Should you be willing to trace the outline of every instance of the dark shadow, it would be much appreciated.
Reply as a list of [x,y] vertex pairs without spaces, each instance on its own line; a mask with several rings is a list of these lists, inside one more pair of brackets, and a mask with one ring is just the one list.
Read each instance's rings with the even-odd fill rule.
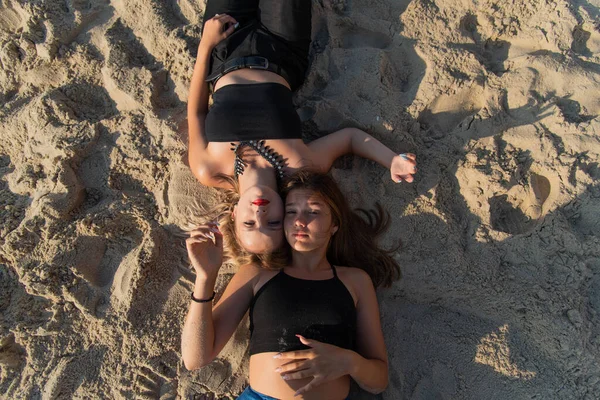
[[[109,46],[108,64],[112,66],[110,74],[119,88],[139,103],[151,108],[161,118],[169,118],[171,110],[180,108],[182,104],[175,92],[175,84],[162,62],[158,62],[146,49],[136,37],[131,29],[124,25],[119,18],[106,32],[106,36]],[[149,87],[149,93],[139,90],[140,71],[135,69],[147,69],[151,74],[151,80],[147,83]]]
[[[32,329],[37,329],[46,326],[52,315],[48,310],[51,305],[49,301],[41,297],[29,294],[24,285],[20,282],[16,272],[8,265],[7,261],[0,254],[0,310],[3,310],[0,314],[0,362],[4,375],[3,382],[10,382],[14,379],[19,379],[24,368],[27,364],[28,356],[27,348],[28,341],[22,342],[23,337],[15,338],[14,332],[21,326],[26,326]],[[2,388],[5,395],[10,396],[8,388],[3,383]]]
[[573,40],[571,45],[571,49],[576,53],[586,56],[590,56],[592,55],[591,51],[587,47],[587,42],[591,36],[591,32],[585,31],[581,25],[579,25],[574,28],[572,35],[573,35]]
[[48,94],[47,98],[55,102],[57,107],[63,109],[68,106],[68,112],[78,121],[86,121],[93,123],[115,116],[119,113],[114,102],[110,97],[105,88],[101,86],[82,81],[82,82],[71,83],[56,89]]
[[572,2],[573,8],[575,12],[575,16],[580,24],[584,22],[584,20],[581,14],[581,9],[585,10],[585,11],[592,20],[597,22],[595,28],[600,33],[600,8],[592,4],[587,0],[574,0]]
[[589,122],[597,116],[585,115],[581,113],[581,108],[580,104],[576,101],[569,98],[570,97],[556,98],[556,105],[561,111],[565,120],[570,123],[578,124],[584,122]]
[[[547,215],[528,234],[515,234],[503,241],[481,240],[470,236],[465,244],[457,233],[461,226],[427,213],[400,218],[405,250],[399,253],[404,267],[405,282],[399,290],[384,290],[379,293],[384,333],[387,338],[391,383],[385,396],[396,399],[436,399],[444,396],[499,399],[514,398],[553,398],[559,393],[578,393],[582,398],[596,391],[593,378],[600,370],[594,360],[600,352],[600,340],[587,338],[584,334],[600,327],[600,253],[595,245],[600,237],[600,228],[598,224],[600,189],[591,185],[585,193]],[[590,354],[564,361],[582,346],[583,341]],[[578,256],[580,248],[591,252],[582,257]],[[421,282],[416,289],[410,283],[415,281]]]
[[521,210],[508,201],[508,195],[505,194],[501,195],[495,196],[488,200],[491,214],[491,225],[493,229],[503,232],[513,234],[520,234],[530,229],[534,221]]
[[507,60],[511,44],[508,41],[488,39],[479,44],[455,44],[448,46],[452,49],[466,51],[474,55],[479,62],[484,66],[486,70],[493,73],[498,76],[502,76],[507,70],[504,63]]

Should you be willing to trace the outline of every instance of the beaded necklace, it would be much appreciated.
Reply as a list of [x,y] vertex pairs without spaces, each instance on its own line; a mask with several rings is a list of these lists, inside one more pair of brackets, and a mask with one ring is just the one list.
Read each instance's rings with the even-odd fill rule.
[[284,159],[281,155],[265,144],[265,140],[250,140],[246,141],[242,141],[237,144],[231,142],[231,149],[235,154],[234,168],[235,178],[237,179],[239,175],[243,174],[245,168],[247,164],[242,158],[239,152],[240,149],[244,147],[249,147],[255,150],[259,155],[265,159],[274,167],[279,182],[284,176],[284,170],[286,163]]

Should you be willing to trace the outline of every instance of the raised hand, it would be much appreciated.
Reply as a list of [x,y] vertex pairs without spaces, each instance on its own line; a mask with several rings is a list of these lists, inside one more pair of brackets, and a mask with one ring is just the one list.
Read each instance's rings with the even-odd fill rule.
[[275,372],[279,372],[284,380],[292,380],[313,377],[312,381],[296,391],[295,396],[296,396],[311,390],[317,386],[345,375],[351,374],[351,351],[336,346],[305,338],[300,335],[296,335],[302,343],[312,348],[307,350],[293,351],[281,353],[274,356],[276,358],[289,361],[276,369]]
[[411,153],[403,153],[394,157],[390,169],[391,177],[394,182],[399,183],[405,181],[411,183],[414,179],[413,174],[417,173],[416,160],[416,155]]
[[223,262],[223,237],[216,223],[207,223],[190,232],[190,236],[186,241],[186,246],[191,263],[195,270],[198,278],[215,278]]
[[220,42],[228,37],[237,28],[238,24],[234,18],[226,14],[217,14],[212,18],[205,21],[200,46],[211,50]]

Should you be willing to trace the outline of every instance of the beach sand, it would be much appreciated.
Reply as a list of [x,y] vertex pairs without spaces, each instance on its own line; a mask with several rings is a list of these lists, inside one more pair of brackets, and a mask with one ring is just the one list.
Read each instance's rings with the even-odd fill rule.
[[[295,98],[308,140],[347,126],[363,128],[397,152],[416,152],[420,168],[414,184],[393,184],[387,171],[372,162],[348,155],[335,163],[332,172],[355,207],[382,202],[394,218],[384,244],[404,243],[397,255],[405,277],[378,294],[390,363],[390,387],[377,397],[353,389],[353,398],[412,399],[597,399],[600,392],[600,42],[600,0],[562,0],[321,0],[313,2],[313,39],[310,73]],[[247,383],[247,320],[238,330],[217,361],[199,371],[187,372],[181,362],[180,335],[194,278],[178,228],[189,220],[189,204],[195,200],[207,205],[214,199],[212,190],[197,185],[186,164],[185,106],[205,4],[189,0],[35,0],[0,0],[0,368],[0,396],[7,399],[136,398],[203,398],[202,393],[215,394],[215,398],[234,398]],[[218,286],[220,291],[235,269],[225,267]]]

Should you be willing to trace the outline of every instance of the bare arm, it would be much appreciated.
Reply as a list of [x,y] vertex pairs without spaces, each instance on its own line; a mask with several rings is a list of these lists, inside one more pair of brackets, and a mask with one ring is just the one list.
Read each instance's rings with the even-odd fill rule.
[[208,67],[210,60],[211,49],[201,44],[198,50],[197,58],[190,86],[187,109],[188,127],[188,160],[190,168],[195,177],[203,184],[211,186],[212,164],[207,149],[208,143],[205,136],[204,129],[205,120],[208,109],[209,90],[208,85],[205,81],[208,71]]
[[391,171],[392,179],[396,182],[404,180],[411,183],[413,180],[412,174],[417,170],[413,169],[416,164],[416,157],[410,153],[406,159],[400,156],[367,133],[357,128],[345,128],[311,142],[308,146],[311,152],[311,158],[318,169],[324,172],[328,171],[336,159],[346,154],[354,154],[369,159],[378,163]]
[[[229,283],[218,303],[213,308],[211,303],[201,303],[191,302],[182,333],[182,355],[185,366],[190,370],[197,369],[208,364],[216,358],[232,336],[249,307],[253,296],[254,279],[257,275],[257,268],[250,266],[243,266],[234,276]],[[216,278],[208,280],[196,279],[194,291],[194,297],[200,299],[209,298],[213,292]]]
[[202,39],[198,48],[197,57],[190,85],[187,108],[188,128],[188,160],[192,173],[202,183],[208,186],[222,186],[221,182],[213,178],[215,166],[207,150],[208,144],[205,134],[205,119],[208,112],[208,103],[210,92],[206,80],[212,50],[217,43],[227,37],[234,30],[233,25],[223,33],[224,24],[236,22],[233,18],[223,14],[218,18],[214,18],[206,22]]
[[[231,280],[219,301],[213,308],[211,302],[198,303],[191,302],[182,333],[182,355],[185,366],[189,369],[197,369],[211,362],[221,351],[237,327],[249,307],[253,294],[254,279],[258,274],[258,269],[252,266],[244,266],[238,271]],[[188,255],[197,275],[193,294],[195,299],[207,299],[212,296],[217,276],[222,263],[223,242],[221,233],[213,222],[202,226],[190,233],[190,237],[186,241]]]
[[372,393],[380,393],[388,386],[388,366],[387,353],[381,326],[379,308],[374,287],[370,278],[364,271],[359,270],[355,279],[358,297],[357,306],[357,352],[350,352],[349,356],[351,369],[350,374],[361,388]]

